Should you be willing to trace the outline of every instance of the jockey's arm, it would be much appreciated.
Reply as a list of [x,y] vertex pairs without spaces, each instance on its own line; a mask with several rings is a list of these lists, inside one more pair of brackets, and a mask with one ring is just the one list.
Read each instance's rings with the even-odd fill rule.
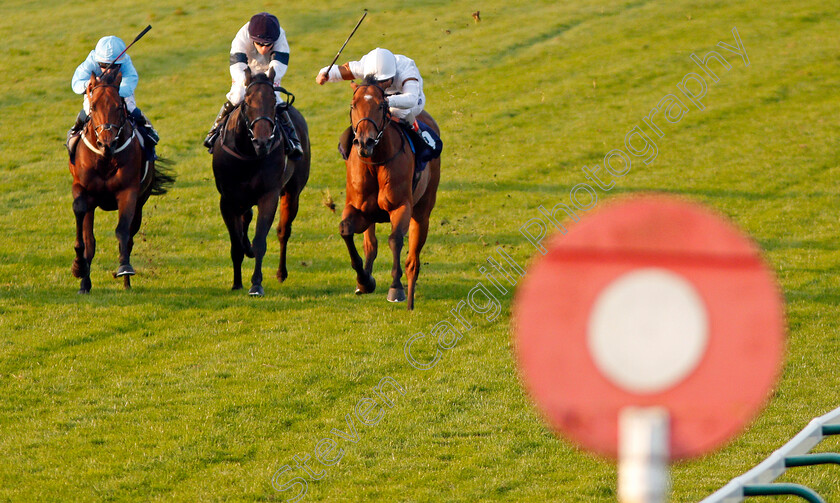
[[285,34],[281,28],[281,32],[280,36],[273,46],[271,54],[271,60],[268,67],[275,69],[274,85],[279,86],[282,78],[286,73],[289,63],[290,49],[286,39]]
[[93,59],[94,52],[92,50],[87,58],[79,65],[75,71],[71,81],[71,89],[77,94],[84,94],[91,77],[91,73],[97,73],[98,64]]
[[129,56],[127,54],[123,56],[122,61],[119,65],[119,70],[122,75],[122,79],[120,85],[119,93],[121,97],[126,98],[133,95],[138,84],[139,80],[139,76]]
[[392,95],[387,98],[389,106],[393,108],[404,109],[410,109],[418,105],[418,101],[420,97],[420,87],[418,79],[411,78],[403,82],[401,94]]
[[353,80],[356,78],[361,78],[361,76],[355,76],[350,68],[350,63],[339,66],[334,65],[330,68],[329,75],[326,73],[329,67],[322,68],[316,78],[316,82],[320,84],[327,82],[336,82],[344,80]]

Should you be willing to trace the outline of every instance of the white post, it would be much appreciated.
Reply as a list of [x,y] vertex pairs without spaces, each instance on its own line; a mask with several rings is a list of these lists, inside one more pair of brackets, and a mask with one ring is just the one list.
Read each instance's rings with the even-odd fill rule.
[[664,503],[667,499],[669,484],[668,464],[669,460],[669,414],[664,407],[628,407],[621,410],[619,421],[619,451],[618,494],[620,503]]

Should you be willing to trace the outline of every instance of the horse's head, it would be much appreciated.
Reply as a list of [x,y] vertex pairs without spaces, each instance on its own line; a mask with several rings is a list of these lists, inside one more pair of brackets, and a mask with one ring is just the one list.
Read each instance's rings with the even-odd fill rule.
[[253,76],[248,67],[245,71],[246,77],[246,91],[242,111],[247,124],[248,132],[257,155],[262,157],[268,154],[277,132],[275,117],[276,96],[273,85],[275,74],[273,67],[267,76],[261,72]]
[[390,117],[389,108],[385,96],[385,92],[372,77],[367,77],[361,85],[351,84],[354,92],[350,113],[351,123],[354,133],[353,143],[361,157],[371,157],[376,146],[382,137]]
[[97,146],[109,155],[113,152],[115,141],[120,134],[126,123],[127,115],[123,101],[119,94],[119,88],[122,76],[120,72],[115,70],[110,70],[105,72],[99,77],[92,73],[87,89],[90,115],[90,123],[95,133]]

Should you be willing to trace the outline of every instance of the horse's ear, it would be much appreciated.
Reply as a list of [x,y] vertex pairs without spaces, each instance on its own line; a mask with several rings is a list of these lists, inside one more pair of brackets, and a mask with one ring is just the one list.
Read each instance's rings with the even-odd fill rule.
[[245,86],[247,87],[251,82],[252,76],[250,67],[246,67],[244,71],[245,75]]
[[113,85],[119,87],[121,83],[122,75],[121,71],[117,71],[113,79]]
[[273,83],[276,73],[274,68],[272,67],[269,72],[268,77],[269,81]]
[[357,89],[358,85],[355,81],[351,81],[350,84],[351,87],[354,92]]
[[96,85],[97,78],[95,73],[93,72],[91,72],[91,77],[89,83],[90,86]]

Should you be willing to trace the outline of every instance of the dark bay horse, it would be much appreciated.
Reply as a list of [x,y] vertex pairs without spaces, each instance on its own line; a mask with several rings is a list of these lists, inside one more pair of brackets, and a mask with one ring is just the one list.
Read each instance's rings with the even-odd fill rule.
[[[384,90],[372,80],[365,80],[362,85],[354,85],[350,116],[355,138],[347,159],[346,202],[339,228],[340,234],[346,243],[357,278],[357,294],[372,293],[377,285],[372,275],[373,263],[377,255],[376,223],[391,222],[391,233],[388,240],[393,259],[392,282],[387,298],[392,302],[407,301],[407,309],[413,309],[415,288],[420,268],[419,254],[427,238],[430,214],[435,204],[440,177],[440,158],[430,161],[417,184],[413,188],[414,155],[400,126],[391,119]],[[400,255],[406,233],[409,238],[407,259],[405,267],[408,278],[407,297],[401,281]],[[364,233],[364,264],[355,246],[354,234]],[[432,127],[439,135],[439,128],[430,115],[424,111],[417,118]]]
[[130,263],[133,239],[142,224],[142,208],[150,196],[165,194],[175,179],[154,163],[156,159],[145,159],[141,144],[140,133],[128,118],[128,113],[119,92],[122,75],[117,71],[110,70],[98,78],[92,73],[86,92],[90,107],[90,119],[81,132],[81,140],[69,165],[72,176],[73,209],[76,220],[75,258],[72,268],[72,274],[81,280],[79,293],[89,293],[91,288],[90,267],[95,253],[96,241],[94,235],[94,212],[97,207],[107,211],[118,210],[116,234],[119,244],[119,267],[113,276],[124,278],[124,288],[130,288],[130,276],[136,274]]
[[[214,144],[212,165],[217,188],[220,194],[220,210],[230,236],[230,251],[234,271],[233,290],[242,289],[241,265],[245,255],[256,259],[249,292],[253,296],[264,296],[262,269],[262,263],[266,250],[266,237],[272,225],[279,202],[280,214],[277,233],[281,248],[277,278],[281,282],[287,278],[286,251],[292,224],[298,210],[300,194],[308,180],[310,168],[310,151],[307,124],[298,110],[289,105],[289,114],[296,128],[305,154],[297,161],[287,160],[284,147],[284,138],[275,117],[276,97],[273,85],[274,69],[267,75],[260,73],[253,76],[246,68],[246,95],[241,105],[230,113],[222,131]],[[248,228],[253,216],[252,208],[255,204],[259,208],[253,242],[249,241]]]

